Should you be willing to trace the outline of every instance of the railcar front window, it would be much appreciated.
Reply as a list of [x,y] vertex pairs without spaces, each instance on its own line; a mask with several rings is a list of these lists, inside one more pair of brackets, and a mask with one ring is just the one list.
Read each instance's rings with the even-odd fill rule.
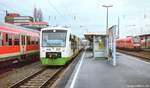
[[59,47],[65,46],[66,41],[66,37],[67,31],[65,30],[55,30],[57,31],[50,30],[46,30],[42,32],[42,45],[43,47],[54,46],[59,46],[57,47],[61,46]]

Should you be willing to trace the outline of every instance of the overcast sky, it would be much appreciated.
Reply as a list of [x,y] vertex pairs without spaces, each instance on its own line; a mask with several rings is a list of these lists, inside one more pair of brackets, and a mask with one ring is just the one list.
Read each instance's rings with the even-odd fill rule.
[[[120,34],[123,38],[123,36],[135,35],[143,33],[150,33],[150,30],[148,30],[150,27],[150,10],[149,5],[150,7],[150,1],[148,0],[0,0],[0,21],[4,21],[3,20],[5,13],[4,11],[7,10],[10,12],[17,12],[21,14],[22,15],[33,15],[33,11],[34,7],[39,8],[43,11],[43,13],[44,21],[48,21],[50,25],[61,25],[59,26],[66,25],[70,25],[74,33],[80,36],[82,36],[84,32],[88,31],[89,32],[105,32],[106,24],[106,8],[102,7],[102,5],[113,5],[113,7],[109,9],[109,27],[117,24],[118,16],[120,19]],[[77,18],[73,19],[74,15]],[[53,18],[56,16],[56,19]],[[49,18],[50,15],[50,20]]]

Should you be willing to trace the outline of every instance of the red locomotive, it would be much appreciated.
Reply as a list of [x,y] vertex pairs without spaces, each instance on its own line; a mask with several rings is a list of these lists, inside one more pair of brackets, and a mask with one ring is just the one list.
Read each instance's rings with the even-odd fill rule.
[[39,53],[39,33],[40,32],[29,29],[17,26],[16,26],[9,24],[4,23],[0,23],[0,68],[6,67],[7,66],[11,64],[17,63],[25,61],[34,61],[38,59]]
[[139,36],[134,36],[136,37],[130,36],[129,37],[117,39],[116,44],[117,44],[117,48],[122,49],[135,50],[140,50],[141,48],[141,40]]

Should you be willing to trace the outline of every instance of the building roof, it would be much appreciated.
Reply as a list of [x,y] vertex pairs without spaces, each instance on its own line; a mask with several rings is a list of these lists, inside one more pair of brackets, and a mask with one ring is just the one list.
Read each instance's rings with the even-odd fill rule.
[[32,36],[39,37],[39,31],[34,30],[27,28],[26,28],[19,26],[14,25],[5,23],[1,23],[0,21],[0,31],[5,32],[13,33],[20,34],[20,33],[23,34]]
[[93,32],[86,32],[88,33],[84,33],[85,39],[90,40],[88,41],[93,41],[93,36],[105,36],[107,35],[103,33]]
[[48,22],[31,22],[28,24],[33,24],[40,25],[41,24],[48,25]]
[[107,34],[103,33],[93,32],[86,32],[88,33],[84,33],[84,35],[104,35],[105,36]]
[[141,34],[143,35],[138,35],[141,37],[150,36],[150,34]]

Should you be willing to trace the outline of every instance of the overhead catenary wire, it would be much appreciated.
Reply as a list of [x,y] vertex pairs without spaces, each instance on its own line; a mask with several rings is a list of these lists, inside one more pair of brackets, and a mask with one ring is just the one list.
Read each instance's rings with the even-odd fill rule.
[[52,7],[57,13],[58,14],[64,19],[65,19],[65,18],[57,8],[52,4],[50,0],[47,0],[50,7]]

